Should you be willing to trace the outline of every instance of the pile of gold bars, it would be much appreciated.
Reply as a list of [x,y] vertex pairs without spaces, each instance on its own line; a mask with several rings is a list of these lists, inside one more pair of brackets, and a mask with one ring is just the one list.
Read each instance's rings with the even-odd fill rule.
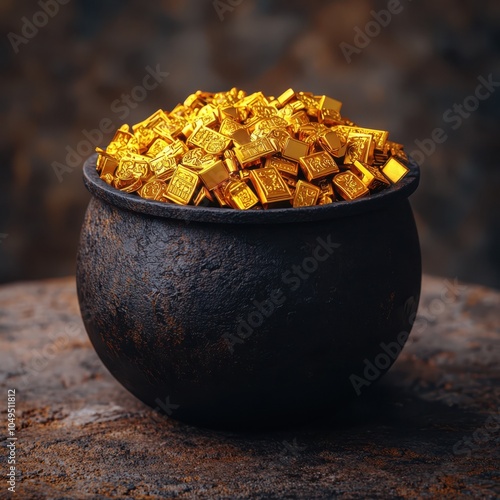
[[198,91],[169,112],[161,110],[131,128],[127,125],[120,127],[106,150],[98,149],[97,170],[104,181],[118,189],[147,199],[184,205],[224,207],[244,210],[322,205],[337,201],[358,199],[396,183],[408,173],[408,159],[401,145],[388,140],[388,132],[360,127],[340,115],[342,103],[325,95],[320,96],[288,89],[277,97],[265,96],[261,91],[248,95],[244,91],[234,88],[227,92],[214,93]]

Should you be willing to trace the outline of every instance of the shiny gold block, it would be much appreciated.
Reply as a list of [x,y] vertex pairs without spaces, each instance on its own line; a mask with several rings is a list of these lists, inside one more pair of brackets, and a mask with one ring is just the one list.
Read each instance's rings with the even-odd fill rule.
[[240,129],[242,129],[245,127],[236,121],[230,118],[226,118],[222,120],[222,121],[219,128],[219,133],[229,138],[231,137],[233,133]]
[[300,207],[311,206],[315,205],[322,190],[318,187],[305,181],[299,180],[296,185],[296,188],[293,200],[293,207]]
[[239,146],[246,144],[247,144],[252,141],[251,140],[250,135],[246,129],[242,128],[241,128],[237,130],[231,135],[231,137],[235,144]]
[[351,134],[367,134],[371,135],[374,141],[376,149],[383,151],[386,142],[388,137],[388,132],[380,130],[366,128],[354,126],[339,125],[333,128],[338,134],[346,140]]
[[371,191],[377,191],[389,185],[389,183],[380,172],[378,172],[376,168],[372,168],[368,165],[364,164],[357,160],[353,162],[350,168],[360,179],[365,186]]
[[268,156],[276,152],[276,149],[269,139],[264,137],[238,147],[233,148],[239,162],[242,167],[248,166],[260,161],[261,158]]
[[290,190],[281,177],[277,169],[271,166],[270,168],[256,169],[250,171],[250,179],[258,195],[261,202],[266,206],[272,204],[289,201],[292,197]]
[[176,159],[168,156],[163,153],[158,156],[154,158],[150,161],[150,167],[153,173],[158,179],[162,180],[166,180],[172,177],[173,174],[177,165]]
[[342,106],[342,102],[339,101],[329,97],[325,95],[323,95],[320,100],[319,102],[319,106],[320,110],[330,110],[334,111],[338,114],[340,114],[340,111]]
[[181,163],[185,166],[195,169],[202,169],[207,166],[217,161],[218,157],[217,155],[206,153],[203,149],[198,147],[185,152],[181,159]]
[[322,205],[329,204],[333,203],[334,199],[334,197],[327,195],[321,195],[319,198],[318,205]]
[[162,151],[165,155],[179,159],[188,151],[188,147],[180,140],[175,140],[174,142],[166,146]]
[[245,182],[236,180],[237,181],[231,181],[226,188],[227,198],[231,206],[241,210],[245,210],[249,209],[258,203],[259,199],[257,197],[251,189]]
[[217,132],[204,126],[200,126],[190,136],[188,140],[188,144],[201,147],[208,153],[215,154],[221,154],[229,145],[232,140]]
[[229,173],[236,173],[239,171],[239,167],[238,162],[236,158],[236,156],[233,150],[226,150],[224,153],[224,162]]
[[300,158],[300,165],[308,181],[320,178],[339,172],[339,168],[331,156],[327,152],[323,151],[306,156]]
[[199,181],[198,175],[188,168],[181,165],[178,165],[168,185],[165,195],[166,198],[178,204],[185,205],[190,202]]
[[298,163],[290,161],[280,157],[275,156],[271,156],[266,158],[265,164],[265,168],[274,167],[282,174],[295,177],[298,175],[299,166]]
[[97,164],[98,170],[102,176],[108,174],[114,175],[115,171],[118,166],[118,162],[116,159],[106,155],[99,155],[98,157]]
[[282,152],[282,156],[290,160],[298,162],[300,158],[307,155],[309,151],[310,147],[308,144],[302,141],[289,137],[286,141]]
[[351,164],[358,160],[365,163],[370,161],[370,154],[373,154],[372,142],[373,140],[372,136],[369,134],[354,133],[356,134],[350,134],[347,140],[347,147],[344,159],[344,164]]
[[271,131],[266,137],[272,142],[275,147],[277,151],[282,152],[285,146],[287,139],[291,137],[290,133],[285,129],[279,128]]
[[223,182],[229,179],[229,172],[226,167],[223,161],[219,160],[218,161],[206,167],[201,171],[198,174],[199,177],[207,188],[207,189],[211,190],[215,188]]
[[323,134],[319,136],[319,143],[324,150],[331,154],[336,153],[342,145],[340,139],[336,133],[330,130]]
[[346,200],[352,200],[363,197],[369,194],[369,190],[354,173],[348,171],[346,172],[340,173],[334,176],[333,180],[333,184],[337,189],[342,198]]
[[166,196],[167,187],[166,183],[162,180],[156,179],[152,179],[142,186],[138,193],[142,197],[146,199],[157,200],[157,201]]
[[144,158],[144,160],[133,157],[130,155],[121,159],[115,173],[116,178],[122,180],[126,180],[132,178],[138,179],[138,178],[147,176],[150,171],[149,163],[149,159]]
[[151,158],[153,158],[160,154],[169,144],[164,139],[158,138],[152,142],[147,151],[145,155]]
[[135,178],[124,180],[118,179],[120,178],[115,178],[112,184],[116,188],[127,193],[131,193],[135,192],[139,190],[143,184],[141,178]]
[[289,88],[279,96],[276,99],[278,102],[280,106],[282,106],[295,97],[295,93],[292,88]]
[[324,178],[323,178],[316,182],[318,186],[321,190],[321,195],[323,195],[334,196],[334,192],[333,187],[331,180]]
[[214,199],[212,195],[208,189],[204,186],[203,185],[197,194],[194,198],[193,203],[196,206],[209,206],[214,203]]
[[271,116],[273,117],[263,119],[256,123],[254,131],[258,137],[265,137],[271,132],[276,129],[285,129],[288,127],[288,123],[285,119],[278,116]]
[[392,157],[387,160],[387,162],[382,166],[381,170],[385,177],[387,177],[392,183],[396,183],[402,179],[410,170],[400,161]]

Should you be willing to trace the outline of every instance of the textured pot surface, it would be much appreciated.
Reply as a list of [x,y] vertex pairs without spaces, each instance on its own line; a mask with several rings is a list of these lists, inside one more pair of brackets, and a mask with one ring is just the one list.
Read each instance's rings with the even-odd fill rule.
[[[99,356],[113,375],[138,398],[175,418],[197,424],[218,426],[265,425],[312,417],[331,410],[344,398],[356,394],[356,377],[364,378],[368,359],[374,366],[373,380],[383,374],[397,357],[396,343],[409,332],[420,294],[421,269],[418,236],[407,197],[418,185],[418,168],[415,164],[407,178],[387,191],[362,200],[301,209],[242,212],[231,210],[185,207],[147,201],[112,189],[97,177],[94,156],[84,166],[85,183],[93,195],[82,228],[77,267],[78,296],[86,329]],[[386,352],[381,344],[393,346]]]

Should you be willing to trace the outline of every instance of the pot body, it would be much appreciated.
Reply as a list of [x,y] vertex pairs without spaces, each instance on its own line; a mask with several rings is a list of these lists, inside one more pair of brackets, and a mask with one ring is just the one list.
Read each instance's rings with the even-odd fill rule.
[[392,365],[411,328],[420,295],[421,271],[419,240],[408,199],[397,199],[375,210],[329,219],[271,224],[230,224],[179,220],[134,212],[93,196],[85,216],[77,260],[77,289],[85,326],[96,351],[113,376],[143,402],[176,418],[194,424],[223,427],[272,425],[315,417],[338,406],[341,399],[363,392]]

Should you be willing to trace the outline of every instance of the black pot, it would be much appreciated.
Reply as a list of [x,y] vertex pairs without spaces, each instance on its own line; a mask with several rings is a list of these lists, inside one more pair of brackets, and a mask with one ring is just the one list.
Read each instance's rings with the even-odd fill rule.
[[196,424],[223,427],[272,425],[315,417],[338,406],[341,399],[365,392],[394,362],[410,330],[420,295],[421,265],[418,237],[408,197],[419,185],[418,165],[411,163],[411,171],[401,182],[367,198],[315,207],[243,211],[175,205],[151,201],[113,189],[98,177],[94,155],[84,165],[84,182],[93,196],[84,220],[78,254],[77,271],[78,296],[86,330],[100,358],[117,380],[143,402],[180,420]]

